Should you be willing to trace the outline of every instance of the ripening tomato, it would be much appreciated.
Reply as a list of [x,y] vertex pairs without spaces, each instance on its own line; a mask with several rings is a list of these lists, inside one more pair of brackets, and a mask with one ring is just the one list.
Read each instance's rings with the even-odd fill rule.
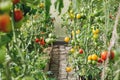
[[[105,61],[107,59],[108,51],[103,51],[101,54],[101,58]],[[112,51],[110,51],[110,55],[109,58],[112,59],[114,58],[114,52]]]
[[23,12],[19,9],[15,9],[14,12],[14,18],[17,23],[19,21],[22,20],[23,16]]
[[16,4],[20,2],[20,0],[12,0],[13,4]]
[[11,30],[11,25],[10,16],[7,14],[2,14],[4,15],[0,15],[0,31],[3,32],[10,32]]

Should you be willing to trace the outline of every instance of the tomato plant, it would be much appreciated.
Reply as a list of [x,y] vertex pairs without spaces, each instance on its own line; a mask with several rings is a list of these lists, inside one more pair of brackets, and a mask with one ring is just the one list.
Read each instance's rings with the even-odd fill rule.
[[[24,4],[22,0],[10,0],[9,3],[6,1],[0,1],[0,52],[2,52],[0,58],[0,75],[1,73],[0,79],[5,80],[14,80],[12,79],[19,80],[36,80],[34,79],[41,80],[47,79],[50,77],[47,77],[47,71],[45,72],[44,70],[47,64],[49,59],[49,55],[44,50],[51,44],[46,43],[45,39],[49,38],[50,39],[52,40],[51,43],[55,41],[56,37],[53,33],[54,25],[53,27],[54,22],[51,17],[49,11],[51,1],[45,1],[41,0],[31,1],[24,0],[25,2]],[[42,9],[41,7],[37,7],[42,3]],[[12,3],[13,1],[13,5]]]
[[[62,18],[63,20],[62,27],[64,27],[67,29],[66,32],[67,35],[70,36],[70,42],[68,45],[72,46],[74,49],[74,54],[69,55],[68,61],[70,66],[71,64],[76,73],[78,77],[79,76],[78,80],[81,78],[82,79],[81,75],[82,77],[83,75],[86,80],[89,79],[89,75],[93,76],[92,77],[90,80],[109,80],[113,80],[114,73],[113,69],[116,68],[112,66],[114,63],[115,62],[113,58],[114,58],[115,54],[114,52],[110,52],[109,60],[107,66],[108,66],[105,74],[103,74],[102,71],[104,70],[103,68],[105,67],[106,59],[109,51],[101,53],[103,52],[101,51],[107,50],[110,45],[114,43],[110,41],[115,39],[111,39],[113,33],[112,33],[114,28],[113,28],[115,20],[116,13],[119,6],[118,4],[120,1],[117,0],[115,3],[113,0],[104,1],[100,0],[89,0],[91,1],[83,0],[75,0],[77,1],[71,0],[70,3],[68,10],[63,14]],[[83,49],[85,54],[81,55],[78,55],[78,53],[82,53],[84,52],[78,49]],[[115,46],[111,49],[116,50]],[[70,50],[71,53],[73,50],[71,49]],[[111,69],[111,71],[107,70],[110,69]],[[100,74],[100,72],[101,73],[101,77]],[[112,4],[114,3],[115,5]],[[104,78],[104,79],[103,78],[104,75]]]

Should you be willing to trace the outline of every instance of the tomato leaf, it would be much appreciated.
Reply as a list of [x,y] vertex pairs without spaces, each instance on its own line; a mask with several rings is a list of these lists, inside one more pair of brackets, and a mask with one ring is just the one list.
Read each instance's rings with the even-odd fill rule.
[[11,38],[10,40],[10,36],[9,38],[7,34],[3,34],[1,35],[0,36],[0,46],[7,44],[9,41],[10,43]]
[[55,10],[56,8],[59,12],[60,15],[61,13],[61,11],[64,6],[63,1],[64,0],[57,0],[54,4],[55,6]]
[[47,21],[49,18],[50,7],[51,5],[51,0],[45,0],[45,20]]

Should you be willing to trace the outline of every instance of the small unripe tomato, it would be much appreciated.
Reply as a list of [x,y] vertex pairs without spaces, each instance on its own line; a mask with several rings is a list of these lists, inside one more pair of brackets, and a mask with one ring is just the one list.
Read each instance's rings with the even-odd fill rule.
[[90,64],[92,63],[92,60],[88,60],[87,63]]
[[97,62],[93,60],[92,63],[93,65],[97,64]]

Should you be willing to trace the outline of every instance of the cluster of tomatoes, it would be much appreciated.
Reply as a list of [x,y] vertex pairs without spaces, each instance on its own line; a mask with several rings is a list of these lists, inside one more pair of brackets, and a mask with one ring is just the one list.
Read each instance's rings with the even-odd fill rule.
[[36,44],[37,43],[44,46],[45,45],[45,41],[44,38],[39,38],[41,39],[37,38],[35,40]]
[[92,31],[93,35],[93,39],[97,39],[99,35],[100,30],[98,29],[94,29],[94,27]]
[[96,64],[97,62],[100,63],[104,63],[107,59],[108,57],[110,60],[114,59],[115,54],[112,50],[110,53],[110,55],[108,55],[108,51],[103,51],[100,55],[100,57],[96,54],[89,55],[88,58],[88,62],[89,64],[93,63],[91,64]]
[[[12,29],[12,16],[14,18],[14,22],[17,23],[23,19],[24,12],[23,14],[22,10],[18,9],[19,8],[14,8],[13,12],[12,10],[13,6],[19,3],[21,1],[19,0],[7,0],[9,1],[4,1],[0,2],[0,31],[3,32],[7,33],[11,31]],[[12,12],[13,16],[11,14]]]
[[69,12],[69,17],[71,20],[76,19],[81,19],[83,16],[83,14],[78,13],[74,14],[74,13],[71,9]]

